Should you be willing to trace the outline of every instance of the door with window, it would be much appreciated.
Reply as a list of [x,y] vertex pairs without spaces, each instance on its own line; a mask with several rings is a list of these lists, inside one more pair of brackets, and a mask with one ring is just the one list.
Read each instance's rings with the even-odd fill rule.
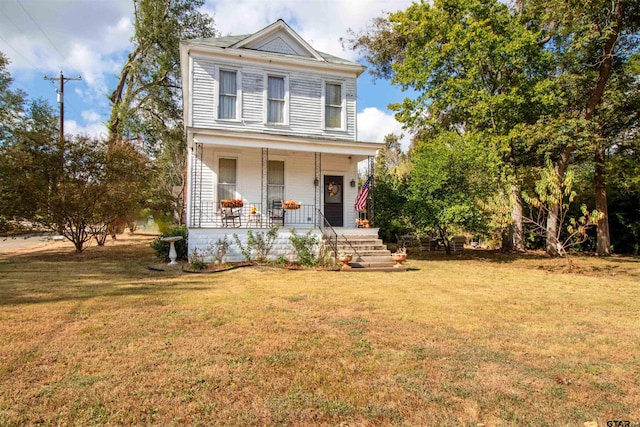
[[331,226],[338,227],[342,227],[344,224],[343,211],[343,176],[324,175],[324,215]]

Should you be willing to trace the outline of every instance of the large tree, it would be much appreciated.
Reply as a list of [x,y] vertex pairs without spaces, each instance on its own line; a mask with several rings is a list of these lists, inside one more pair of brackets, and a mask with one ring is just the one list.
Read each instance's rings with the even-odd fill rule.
[[213,19],[199,11],[205,0],[134,0],[135,12],[133,46],[121,71],[115,88],[111,95],[112,111],[108,126],[111,142],[134,137],[140,137],[149,153],[156,160],[156,187],[159,191],[156,200],[156,206],[166,206],[166,201],[170,201],[179,221],[183,211],[185,179],[186,149],[183,132],[182,98],[179,59],[179,41],[185,39],[216,36]]
[[[347,44],[363,52],[375,76],[391,78],[395,84],[417,91],[418,97],[390,107],[397,111],[396,117],[408,127],[419,133],[437,127],[482,134],[486,148],[499,154],[503,164],[502,173],[504,192],[511,195],[513,226],[513,242],[517,250],[524,250],[519,168],[525,159],[516,145],[519,140],[512,130],[520,124],[536,122],[547,110],[550,99],[546,95],[549,82],[547,77],[551,56],[540,48],[540,31],[536,25],[523,25],[522,17],[497,0],[435,0],[432,5],[426,2],[412,4],[407,10],[389,14],[376,20],[366,32],[352,35]],[[502,243],[508,247],[510,242],[506,240]]]
[[[620,100],[626,96],[635,94],[635,90],[629,86],[623,88],[623,81],[628,84],[634,81],[624,77],[625,65],[633,53],[637,51],[638,33],[640,26],[640,3],[634,0],[595,0],[588,2],[577,0],[524,0],[524,14],[530,22],[540,23],[543,30],[541,41],[547,51],[554,56],[555,67],[549,70],[549,75],[554,78],[554,93],[561,103],[543,120],[549,127],[555,129],[576,129],[575,138],[565,132],[567,138],[558,139],[554,159],[557,180],[561,182],[569,165],[585,146],[585,141],[590,146],[593,160],[596,209],[604,214],[598,224],[597,254],[610,255],[610,239],[608,223],[608,209],[606,193],[606,153],[617,142],[610,132],[615,126],[609,120],[610,112],[599,113],[608,105],[634,104],[634,100]],[[557,207],[551,207],[547,225],[549,232],[547,251],[553,255],[556,245],[552,237],[559,226]],[[612,79],[617,79],[613,86]]]
[[[26,221],[33,227],[55,231],[71,241],[79,253],[83,250],[88,240],[104,232],[119,221],[130,218],[141,209],[145,202],[144,195],[148,183],[149,159],[129,144],[121,142],[108,145],[103,142],[85,137],[75,137],[65,140],[63,157],[58,151],[59,146],[55,127],[50,125],[57,119],[47,104],[36,103],[31,109],[28,126],[16,133],[14,141],[0,148],[0,209],[9,221],[20,222]],[[61,174],[58,167],[61,156],[64,160]]]

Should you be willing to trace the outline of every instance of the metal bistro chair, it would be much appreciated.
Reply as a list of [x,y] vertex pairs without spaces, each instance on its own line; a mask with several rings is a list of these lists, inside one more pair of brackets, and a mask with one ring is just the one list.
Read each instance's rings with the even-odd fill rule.
[[270,225],[272,226],[277,223],[282,226],[284,226],[284,221],[285,211],[282,205],[282,201],[278,200],[273,200],[271,209],[269,211],[269,215]]
[[224,227],[228,227],[230,224],[234,227],[241,227],[241,219],[240,208],[223,207],[221,201],[220,208],[220,212],[222,224]]

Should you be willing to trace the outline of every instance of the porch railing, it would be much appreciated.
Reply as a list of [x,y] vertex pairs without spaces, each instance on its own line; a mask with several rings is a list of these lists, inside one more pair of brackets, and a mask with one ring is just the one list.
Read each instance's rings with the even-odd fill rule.
[[241,207],[231,208],[221,208],[220,202],[204,202],[193,208],[191,223],[197,227],[226,228],[241,228],[245,229],[266,228],[276,225],[283,227],[296,227],[309,228],[316,227],[317,222],[317,208],[313,205],[302,204],[299,209],[285,209],[271,205],[263,207],[262,203],[245,202]]

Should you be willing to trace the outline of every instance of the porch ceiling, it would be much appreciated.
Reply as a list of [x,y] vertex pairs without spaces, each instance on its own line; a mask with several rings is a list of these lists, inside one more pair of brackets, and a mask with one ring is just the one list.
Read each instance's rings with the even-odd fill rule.
[[210,145],[255,148],[257,149],[266,147],[270,149],[275,149],[288,151],[315,152],[335,154],[343,154],[365,158],[376,155],[377,151],[383,147],[384,143],[363,142],[321,138],[297,137],[262,133],[244,132],[192,128],[187,131],[189,144],[201,143],[205,145]]

